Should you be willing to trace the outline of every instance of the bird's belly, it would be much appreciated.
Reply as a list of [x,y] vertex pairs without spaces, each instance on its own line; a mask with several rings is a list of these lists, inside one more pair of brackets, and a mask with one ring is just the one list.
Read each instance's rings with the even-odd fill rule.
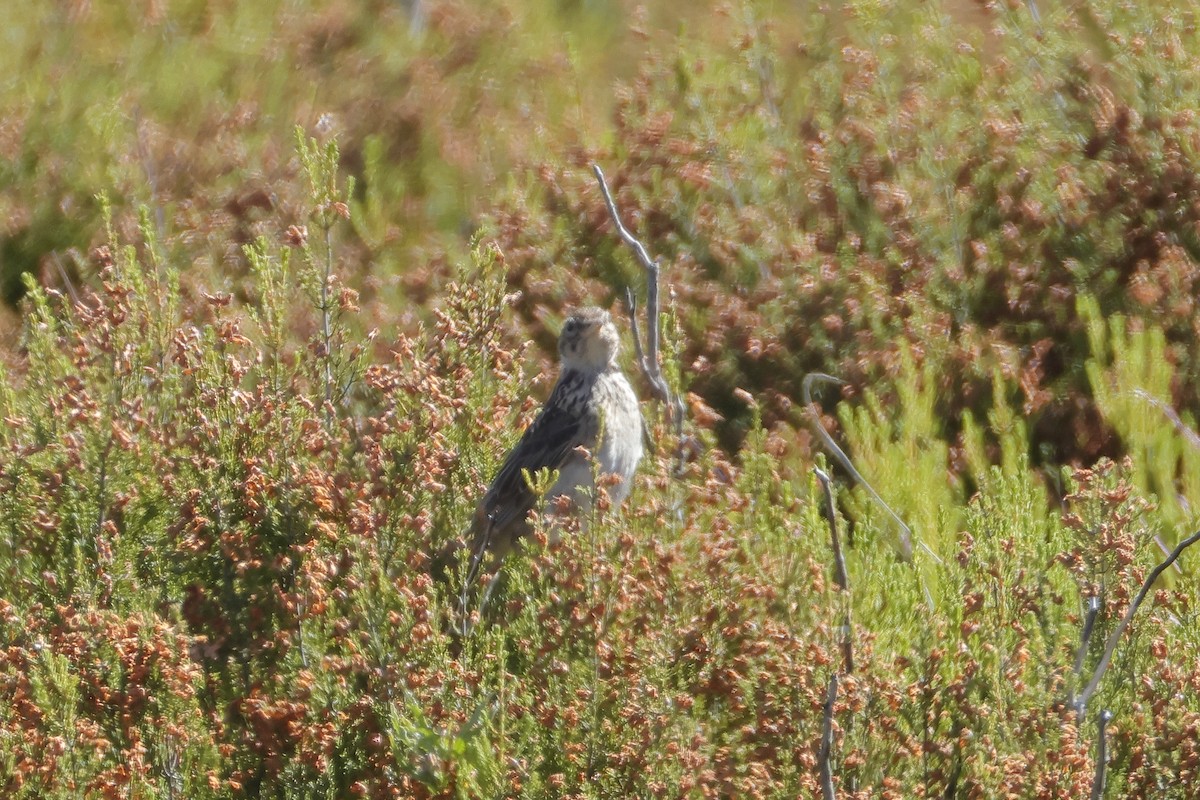
[[549,491],[548,499],[552,500],[556,497],[566,495],[577,505],[586,500],[593,486],[592,465],[588,460],[580,456],[575,456],[568,460],[559,470],[558,478]]
[[604,442],[597,455],[598,471],[599,475],[614,474],[622,478],[620,483],[609,488],[609,496],[615,504],[620,504],[629,493],[632,476],[642,455],[640,429],[636,437],[627,436],[619,443],[612,438]]
[[590,508],[596,475],[617,475],[621,482],[608,486],[609,497],[615,505],[622,503],[631,490],[631,479],[643,454],[642,423],[636,397],[631,388],[621,375],[600,375],[594,390],[593,401],[595,408],[590,413],[595,415],[592,431],[600,430],[600,441],[585,446],[592,447],[592,458],[585,457],[581,452],[575,452],[559,469],[559,475],[549,494],[550,498],[567,495],[579,509]]
[[605,389],[610,398],[603,423],[603,436],[596,453],[599,474],[616,474],[622,481],[609,489],[610,497],[615,504],[620,504],[630,492],[631,479],[643,454],[642,422],[636,397],[624,377],[617,376]]

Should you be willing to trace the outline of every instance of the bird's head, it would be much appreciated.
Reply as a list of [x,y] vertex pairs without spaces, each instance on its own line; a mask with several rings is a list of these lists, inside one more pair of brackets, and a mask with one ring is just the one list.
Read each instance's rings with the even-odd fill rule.
[[564,323],[559,336],[559,351],[564,368],[601,371],[615,364],[620,346],[619,334],[608,312],[598,308],[588,307],[573,311]]

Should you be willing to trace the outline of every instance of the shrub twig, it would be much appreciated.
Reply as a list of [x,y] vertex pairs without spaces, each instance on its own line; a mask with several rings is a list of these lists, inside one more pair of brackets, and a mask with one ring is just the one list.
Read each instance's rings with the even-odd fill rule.
[[1073,672],[1075,680],[1073,686],[1077,686],[1079,677],[1082,672],[1083,664],[1094,628],[1094,624],[1101,606],[1100,596],[1093,596],[1090,600],[1082,632],[1080,645],[1077,651]]
[[[814,432],[837,462],[849,472],[854,481],[863,487],[875,501],[879,505],[887,512],[900,527],[901,555],[905,561],[911,561],[913,553],[912,546],[913,535],[911,529],[903,520],[883,499],[873,487],[858,471],[848,457],[819,423],[819,416],[812,412],[811,386],[816,382],[845,385],[844,381],[823,373],[807,373],[802,381],[802,395],[805,408],[810,415]],[[936,555],[922,542],[921,547],[937,559]]]
[[836,671],[830,678],[823,712],[822,735],[819,757],[819,770],[823,793],[825,800],[835,800],[836,796],[832,775],[832,770],[830,762],[833,744],[833,716],[838,687],[838,677]]
[[58,251],[55,250],[50,253],[52,260],[56,267],[58,273],[74,305],[79,305],[81,300],[63,264]]
[[332,220],[325,220],[322,225],[324,234],[324,251],[323,274],[320,287],[320,294],[321,330],[323,350],[325,399],[327,420],[332,421],[333,408],[332,404],[333,398],[332,330],[331,319],[332,301],[330,295],[330,285],[333,274]]
[[621,239],[632,249],[646,276],[647,292],[646,314],[647,318],[645,347],[643,348],[637,317],[637,307],[632,290],[627,287],[625,292],[627,309],[635,345],[635,353],[639,369],[650,386],[654,396],[666,406],[678,438],[682,439],[682,426],[684,411],[683,400],[673,393],[662,374],[659,358],[659,266],[650,256],[645,246],[623,224],[608,186],[604,174],[599,165],[593,164],[592,168],[611,218]]
[[1116,628],[1109,637],[1104,651],[1087,686],[1075,701],[1077,715],[1082,716],[1088,701],[1097,689],[1107,669],[1119,641],[1153,585],[1164,571],[1174,563],[1186,548],[1200,541],[1200,529],[1197,532],[1179,542],[1167,558],[1153,569],[1145,580],[1139,592]]
[[155,169],[146,145],[144,128],[140,105],[135,104],[133,111],[134,138],[136,146],[136,154],[145,174],[154,209],[154,219],[156,231],[160,242],[165,239],[165,215],[160,196],[159,186]]
[[826,510],[830,527],[831,545],[835,561],[835,580],[841,589],[848,591],[849,587],[848,574],[841,548],[835,517],[836,512],[831,487],[831,480],[828,474],[819,468],[815,468],[814,472],[822,487],[826,504]]
[[[849,579],[836,522],[836,512],[829,475],[819,468],[815,468],[814,472],[822,487],[826,505],[826,513],[829,520],[831,543],[834,559],[834,578],[838,586],[846,593],[850,592]],[[853,643],[853,630],[850,605],[847,601],[845,606],[842,625],[842,648],[845,672],[850,675],[854,670]]]
[[[631,287],[626,285],[624,295],[629,323],[634,344],[635,358],[640,370],[644,370],[646,358],[642,342],[641,330],[636,311],[637,307],[636,297]],[[651,380],[647,375],[647,381]]]
[[1091,800],[1101,800],[1105,783],[1106,773],[1107,747],[1107,726],[1113,717],[1113,713],[1106,709],[1100,715],[1098,735],[1098,746],[1094,778],[1090,795]]

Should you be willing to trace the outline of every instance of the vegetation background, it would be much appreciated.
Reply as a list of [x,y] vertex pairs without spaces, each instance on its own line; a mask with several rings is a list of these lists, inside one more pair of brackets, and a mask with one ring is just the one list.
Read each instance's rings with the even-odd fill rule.
[[[1200,758],[1200,649],[1194,553],[1162,576],[1099,673],[1106,645],[1151,569],[1196,526],[1200,216],[1200,22],[1193,2],[625,2],[621,0],[63,1],[6,8],[0,51],[0,285],[4,294],[0,450],[0,793],[9,798],[610,797],[1194,797]],[[607,170],[622,216],[663,263],[665,373],[690,404],[682,444],[647,402],[656,447],[622,515],[598,511],[585,531],[550,549],[539,539],[505,564],[506,582],[462,638],[459,587],[429,580],[427,555],[464,529],[487,480],[550,386],[556,328],[568,304],[614,305],[643,279],[613,229],[589,166]],[[839,581],[801,381],[812,370],[846,379],[819,416],[921,542],[911,563],[898,559],[896,525],[841,475],[834,500],[848,579]]]

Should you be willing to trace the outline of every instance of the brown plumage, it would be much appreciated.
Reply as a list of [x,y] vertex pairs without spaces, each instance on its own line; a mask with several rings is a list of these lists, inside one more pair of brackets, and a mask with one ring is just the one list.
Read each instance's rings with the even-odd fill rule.
[[[513,448],[478,505],[467,541],[477,564],[490,552],[497,564],[530,529],[528,516],[538,500],[523,476],[526,470],[531,476],[544,469],[558,470],[558,477],[547,496],[547,508],[560,496],[568,496],[575,507],[588,507],[594,485],[593,474],[616,474],[618,481],[607,490],[616,505],[628,495],[633,474],[642,455],[643,428],[636,396],[618,365],[619,335],[607,311],[586,307],[568,316],[559,337],[561,371],[557,382],[541,411]],[[454,554],[464,543],[460,541],[452,543],[436,560],[435,571],[444,575],[453,564]]]

